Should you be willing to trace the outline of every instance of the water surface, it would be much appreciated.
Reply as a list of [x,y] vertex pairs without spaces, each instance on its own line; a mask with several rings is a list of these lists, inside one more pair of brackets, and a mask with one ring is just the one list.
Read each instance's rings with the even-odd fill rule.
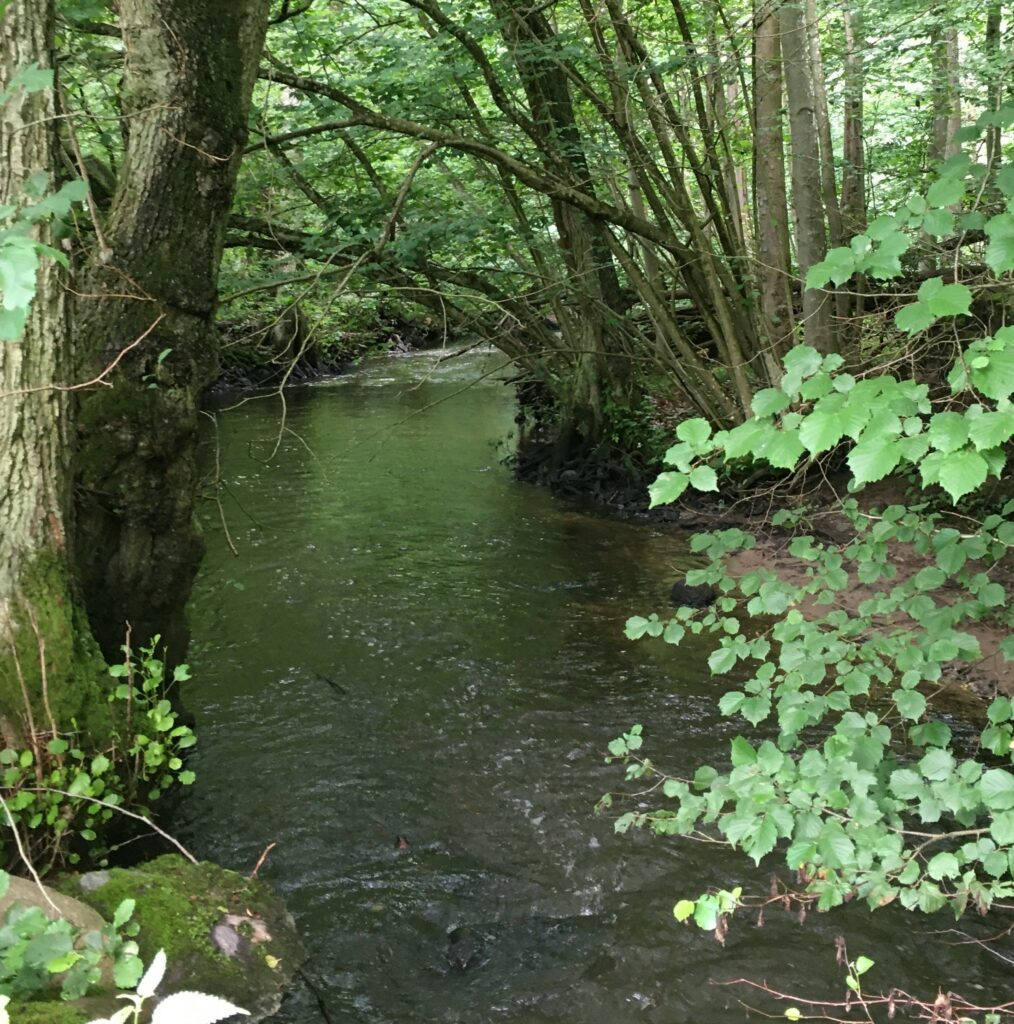
[[[309,972],[334,1022],[384,1024],[496,1021],[573,1024],[716,1022],[746,1018],[740,998],[759,1006],[759,997],[714,983],[741,976],[826,999],[844,993],[833,937],[844,933],[851,953],[877,959],[875,979],[933,997],[938,983],[990,1001],[1005,997],[1006,968],[977,947],[954,947],[928,935],[950,922],[853,907],[805,921],[773,908],[760,929],[748,915],[736,919],[725,946],[672,920],[674,900],[741,881],[764,893],[769,878],[717,847],[639,835],[615,836],[611,819],[592,814],[599,795],[622,784],[620,770],[603,762],[607,742],[634,722],[644,722],[650,756],[679,774],[724,758],[732,726],[715,711],[716,685],[706,671],[707,640],[676,649],[624,640],[621,624],[629,614],[661,607],[675,574],[689,563],[683,540],[670,529],[594,517],[515,481],[501,463],[513,425],[512,394],[490,372],[498,357],[479,354],[448,363],[431,354],[373,362],[351,376],[289,393],[283,423],[277,397],[217,413],[224,509],[234,556],[213,505],[207,507],[208,552],[193,604],[194,643],[186,702],[199,718],[198,782],[185,799],[178,828],[196,853],[248,873],[267,843],[278,842],[261,872],[287,899],[310,951]],[[447,931],[465,925],[485,944],[482,963],[464,973],[447,968]],[[313,995],[302,989],[288,1000],[278,1024],[306,1024],[323,1019]]]

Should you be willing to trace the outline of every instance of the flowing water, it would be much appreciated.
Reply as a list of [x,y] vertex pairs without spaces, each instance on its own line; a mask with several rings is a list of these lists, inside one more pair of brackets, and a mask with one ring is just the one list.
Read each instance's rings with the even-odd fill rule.
[[[706,639],[680,648],[625,640],[621,627],[628,614],[664,607],[668,585],[689,562],[684,540],[670,529],[594,517],[514,480],[501,462],[513,424],[511,392],[496,379],[497,357],[478,353],[449,363],[431,354],[373,362],[351,376],[290,392],[283,426],[277,397],[218,412],[223,508],[235,556],[213,505],[207,509],[208,553],[192,606],[194,679],[184,697],[199,722],[198,781],[183,803],[177,828],[198,854],[248,873],[268,843],[277,843],[259,874],[285,895],[310,951],[307,972],[335,1023],[497,1022],[585,1024],[716,1022],[746,1018],[740,1000],[763,1005],[758,994],[717,983],[742,976],[823,999],[844,993],[833,937],[844,934],[851,954],[875,958],[874,984],[900,984],[932,999],[938,983],[986,1001],[1004,999],[1009,973],[978,947],[950,945],[929,934],[950,922],[854,907],[805,920],[772,908],[760,929],[752,917],[737,916],[724,947],[671,917],[674,900],[740,881],[764,893],[768,875],[713,845],[613,833],[611,818],[594,816],[593,805],[606,790],[623,788],[621,769],[603,763],[607,742],[635,722],[644,722],[649,756],[678,774],[724,758],[732,731],[714,708],[719,684],[708,677]],[[317,1000],[305,986],[289,997],[278,1022],[304,1024],[322,1020]],[[471,928],[478,951],[468,971],[447,966],[447,932]]]

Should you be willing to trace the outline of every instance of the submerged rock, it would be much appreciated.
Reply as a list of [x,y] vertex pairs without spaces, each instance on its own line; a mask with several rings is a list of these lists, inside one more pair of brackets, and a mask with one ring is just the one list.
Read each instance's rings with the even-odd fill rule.
[[673,585],[670,596],[672,603],[679,607],[687,607],[697,609],[707,607],[716,600],[718,593],[710,584],[690,585],[684,580],[680,580]]
[[110,919],[123,898],[136,899],[134,919],[140,927],[138,938],[142,960],[147,964],[161,947],[167,954],[168,970],[158,993],[167,994],[184,989],[197,990],[221,997],[249,1011],[251,1023],[275,1014],[306,956],[292,920],[280,898],[264,885],[211,863],[192,864],[177,855],[166,855],[132,869],[116,868],[104,873],[105,879],[87,875],[76,881],[82,900]]
[[485,950],[482,940],[472,929],[465,927],[458,927],[448,933],[448,944],[445,955],[448,963],[453,969],[464,971],[479,965],[483,959]]

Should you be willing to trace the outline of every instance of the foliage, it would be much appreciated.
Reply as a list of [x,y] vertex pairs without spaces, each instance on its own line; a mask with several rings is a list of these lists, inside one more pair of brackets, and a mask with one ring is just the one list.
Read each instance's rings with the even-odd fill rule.
[[[774,854],[803,880],[804,892],[824,911],[858,894],[872,909],[897,901],[907,909],[985,912],[1014,893],[1014,703],[1005,695],[992,700],[975,757],[959,749],[949,726],[934,710],[933,695],[956,662],[978,661],[983,656],[971,625],[985,619],[1003,631],[1014,625],[996,569],[1014,545],[1014,500],[979,520],[948,505],[980,492],[989,476],[1000,477],[1014,430],[1014,330],[1003,326],[987,337],[971,337],[953,362],[949,395],[933,396],[926,385],[879,372],[857,377],[843,370],[843,359],[799,345],[785,356],[781,382],[754,395],[752,419],[716,434],[702,418],[683,422],[651,494],[654,505],[675,500],[689,488],[714,490],[713,462],[748,459],[790,472],[831,453],[846,453],[850,492],[908,468],[916,472],[922,495],[916,502],[869,510],[850,496],[840,506],[854,533],[844,544],[825,543],[797,529],[787,550],[807,567],[803,583],[793,583],[764,568],[732,578],[726,557],[755,543],[750,533],[734,528],[694,536],[690,548],[709,557],[708,567],[688,574],[689,583],[711,583],[721,596],[705,614],[681,608],[670,621],[635,616],[627,624],[628,637],[659,636],[678,645],[688,632],[719,638],[708,664],[713,675],[737,680],[718,702],[722,713],[750,724],[756,738],[735,737],[727,770],[702,765],[691,778],[668,777],[643,756],[639,726],[611,744],[610,755],[627,761],[627,778],[656,778],[670,804],[653,812],[627,812],[615,823],[618,831],[645,825],[664,835],[714,832],[758,862]],[[938,284],[913,303],[912,326],[967,315],[972,296],[964,284]],[[896,274],[901,248],[896,224],[848,249],[858,271]],[[983,190],[984,175],[952,160],[930,189],[921,217],[961,200],[968,176]],[[712,928],[712,896],[676,904],[677,916]],[[869,594],[854,611],[843,606],[840,596],[856,580]],[[1014,254],[995,249],[990,263],[998,274],[1014,269]],[[984,221],[991,238],[999,237],[1010,211]],[[1014,634],[1007,633],[1000,651],[1014,660]],[[896,564],[901,553],[918,568],[906,576]],[[807,283],[819,286],[834,271],[827,265]],[[774,523],[792,528],[796,516],[784,511]]]
[[[185,991],[162,997],[150,1016],[151,1024],[213,1024],[230,1016],[239,1015],[249,1016],[248,1012],[218,997],[199,992]],[[89,1024],[138,1024],[144,1003],[154,996],[164,976],[167,964],[164,950],[159,950],[137,985],[135,994],[124,996],[132,1005],[124,1007],[109,1017],[94,1020]]]
[[[99,838],[100,827],[110,821],[120,806],[142,814],[176,781],[186,786],[194,782],[194,773],[183,765],[184,752],[197,742],[192,728],[180,723],[169,699],[164,664],[155,654],[160,638],[156,635],[148,646],[135,653],[124,644],[124,662],[109,667],[109,675],[116,681],[107,699],[122,705],[122,732],[114,736],[110,747],[101,751],[89,750],[86,736],[54,736],[27,749],[8,748],[0,751],[0,785],[15,826],[25,830],[37,854],[44,852],[51,863],[64,856],[69,863],[79,862],[78,842],[95,843]],[[187,665],[174,668],[172,684],[188,679]],[[106,849],[100,843],[91,856],[104,865]],[[39,833],[33,844],[31,833]]]
[[[119,988],[134,987],[141,974],[141,964],[136,943],[131,936],[136,935],[137,927],[129,922],[134,908],[133,900],[124,900],[116,910],[112,921],[99,930],[83,930],[62,919],[50,920],[41,908],[16,903],[7,910],[0,925],[0,996],[24,1001],[29,1000],[50,988],[54,982],[59,982],[61,997],[69,1001],[82,997],[101,981],[101,962],[112,960],[114,979]],[[0,870],[0,897],[7,889],[10,877]]]
[[[29,177],[23,187],[23,197],[20,203],[0,207],[0,341],[18,339],[23,332],[28,311],[35,295],[37,271],[40,257],[56,260],[65,267],[69,265],[66,256],[59,250],[39,241],[34,235],[37,225],[46,221],[55,221],[59,232],[59,225],[69,214],[73,204],[84,200],[87,189],[82,181],[66,182],[55,192],[49,192],[49,175],[43,170]],[[20,70],[0,95],[0,109],[20,93],[28,94],[52,88],[53,72],[33,64]]]

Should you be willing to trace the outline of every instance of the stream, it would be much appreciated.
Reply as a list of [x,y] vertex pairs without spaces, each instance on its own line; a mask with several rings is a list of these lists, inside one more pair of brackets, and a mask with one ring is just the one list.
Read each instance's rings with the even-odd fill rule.
[[[269,842],[277,843],[259,873],[286,898],[310,952],[306,970],[334,1022],[372,1024],[509,1021],[527,1024],[679,1024],[745,1020],[744,1002],[782,1012],[756,992],[717,983],[742,976],[822,1000],[844,997],[843,970],[835,964],[835,935],[845,935],[850,955],[874,958],[871,988],[899,985],[932,1000],[940,985],[989,1002],[1009,997],[1009,968],[976,946],[948,945],[937,933],[954,920],[853,906],[805,920],[773,907],[758,928],[755,915],[737,915],[723,948],[711,936],[673,921],[672,904],[712,886],[767,892],[769,872],[720,847],[641,834],[614,835],[611,817],[593,814],[602,793],[623,789],[622,768],[603,762],[607,742],[636,722],[644,723],[647,755],[677,774],[724,760],[735,728],[715,708],[722,684],[708,675],[708,638],[689,638],[681,648],[623,638],[626,616],[665,608],[669,586],[690,561],[683,536],[670,528],[598,517],[515,480],[503,463],[514,428],[512,391],[497,380],[500,356],[477,352],[450,362],[426,353],[369,362],[353,374],[287,392],[284,431],[277,395],[216,411],[225,532],[214,502],[204,508],[208,550],[192,603],[192,673],[183,698],[198,720],[197,781],[182,801],[174,828],[195,853],[248,874]],[[302,985],[287,1000],[277,1024],[324,1022],[316,996]],[[447,932],[469,927],[481,949],[466,972],[447,966]]]

